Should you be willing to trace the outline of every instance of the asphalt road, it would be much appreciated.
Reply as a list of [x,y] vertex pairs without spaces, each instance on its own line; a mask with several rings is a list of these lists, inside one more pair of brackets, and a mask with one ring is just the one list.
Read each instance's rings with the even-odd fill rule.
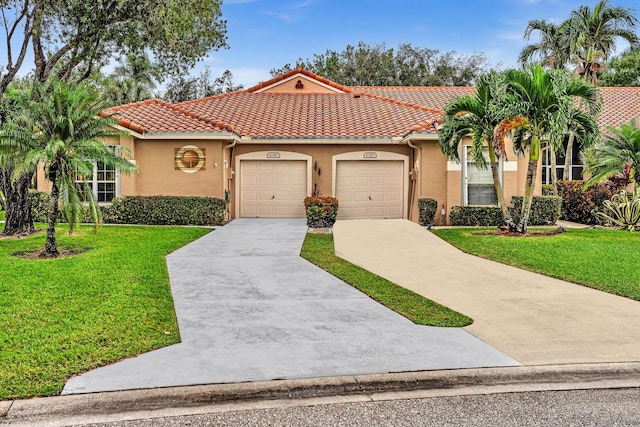
[[[280,407],[255,410],[236,410],[196,415],[158,418],[102,424],[86,424],[93,427],[205,426],[387,426],[640,426],[640,388],[628,389],[611,389],[532,392],[447,397],[360,402],[306,406]],[[305,405],[304,401],[299,401],[298,405]]]

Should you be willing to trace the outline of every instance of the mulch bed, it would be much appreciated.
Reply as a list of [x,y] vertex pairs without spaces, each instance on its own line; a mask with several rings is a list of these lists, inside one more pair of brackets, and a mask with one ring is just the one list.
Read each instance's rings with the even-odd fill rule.
[[34,250],[19,252],[13,254],[13,256],[19,257],[21,258],[34,260],[39,259],[58,259],[77,255],[86,252],[86,250],[72,249],[58,249],[59,255],[55,257],[42,256],[43,250],[42,248]]
[[539,237],[552,236],[564,233],[566,231],[564,227],[557,227],[556,229],[550,230],[544,230],[528,229],[527,234],[516,233],[501,229],[485,231],[477,232],[473,233],[473,235],[496,235],[510,237]]

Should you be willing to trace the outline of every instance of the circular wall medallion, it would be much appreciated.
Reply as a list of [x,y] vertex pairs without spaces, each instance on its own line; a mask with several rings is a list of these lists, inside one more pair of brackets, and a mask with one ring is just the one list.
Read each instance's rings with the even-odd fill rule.
[[193,173],[204,168],[205,162],[205,154],[204,149],[201,149],[193,145],[186,145],[181,148],[176,150],[175,157],[176,167],[186,173]]

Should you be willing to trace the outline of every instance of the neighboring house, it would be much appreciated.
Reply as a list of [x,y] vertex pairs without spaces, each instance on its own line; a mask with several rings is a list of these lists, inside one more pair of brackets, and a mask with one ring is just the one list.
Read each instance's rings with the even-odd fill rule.
[[[175,195],[220,197],[230,201],[230,217],[304,217],[303,198],[312,195],[332,195],[339,200],[339,218],[407,218],[417,222],[417,199],[425,197],[437,199],[439,206],[436,224],[447,219],[439,213],[458,205],[488,205],[497,203],[489,170],[480,170],[467,161],[467,147],[462,149],[460,164],[449,161],[439,152],[437,142],[443,106],[455,95],[474,93],[473,87],[345,87],[300,68],[245,90],[173,105],[160,100],[149,100],[110,109],[128,135],[113,143],[127,147],[140,170],[139,174],[123,176],[98,164],[93,177],[83,178],[91,183],[100,202],[107,202],[118,195]],[[603,89],[605,108],[600,121],[604,125],[617,125],[640,115],[640,90],[636,88]],[[523,192],[527,166],[525,158],[519,160],[508,146],[507,158],[500,164],[506,199]],[[539,194],[543,172],[549,173],[549,166],[540,167],[537,189]]]

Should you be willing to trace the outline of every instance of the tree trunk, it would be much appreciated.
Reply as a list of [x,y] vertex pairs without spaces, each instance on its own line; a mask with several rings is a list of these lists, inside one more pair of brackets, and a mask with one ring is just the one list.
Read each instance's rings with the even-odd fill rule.
[[551,173],[552,195],[554,196],[558,196],[557,185],[557,173],[556,169],[557,167],[556,154],[555,152],[550,145],[548,147],[551,164]]
[[55,178],[51,180],[53,184],[51,192],[51,203],[48,218],[47,238],[44,251],[40,255],[40,257],[49,258],[54,258],[59,256],[55,234],[55,228],[58,218],[59,210],[58,205],[60,192]]
[[12,168],[0,169],[0,188],[5,195],[6,210],[5,227],[2,234],[6,236],[27,235],[35,232],[31,211],[31,205],[28,192],[33,174],[25,174],[21,176],[16,180],[12,182],[11,177],[13,170]]
[[538,164],[540,157],[540,139],[535,134],[532,138],[529,150],[529,157],[526,180],[525,185],[525,189],[522,206],[520,220],[517,227],[517,233],[526,234],[534,190]]
[[565,155],[565,159],[563,175],[563,180],[569,180],[570,174],[571,163],[573,155],[573,144],[575,136],[573,132],[570,132],[568,141]]
[[492,161],[490,162],[493,179],[494,187],[500,208],[501,208],[503,218],[510,231],[513,232],[515,231],[517,226],[512,218],[505,200],[504,193],[500,180],[498,166],[498,161]]

